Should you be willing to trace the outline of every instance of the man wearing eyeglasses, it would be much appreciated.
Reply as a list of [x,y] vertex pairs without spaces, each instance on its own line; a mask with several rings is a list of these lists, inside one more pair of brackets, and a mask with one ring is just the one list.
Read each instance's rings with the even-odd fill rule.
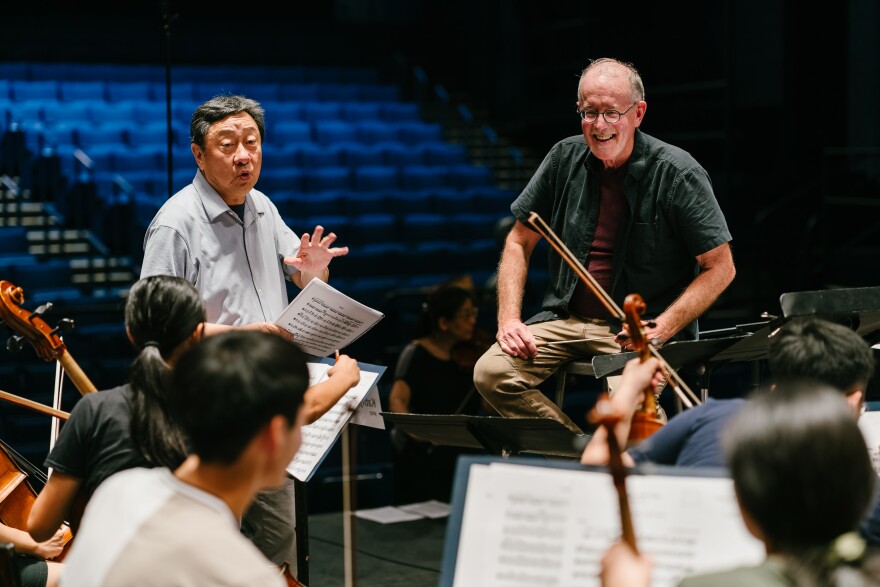
[[[735,273],[727,224],[714,195],[708,173],[686,152],[639,131],[647,109],[643,82],[634,66],[608,57],[593,61],[580,75],[577,105],[582,134],[566,138],[554,145],[522,193],[510,206],[516,221],[506,239],[498,271],[498,340],[475,365],[475,387],[500,414],[509,417],[545,417],[557,420],[578,434],[582,430],[537,388],[566,361],[587,360],[596,355],[632,350],[619,322],[554,250],[549,249],[549,281],[540,312],[523,323],[520,310],[531,255],[541,236],[527,221],[532,211],[542,217],[619,307],[627,294],[638,293],[647,303],[645,337],[660,344],[673,339],[696,339],[698,317],[708,309],[733,280]],[[585,339],[580,343],[535,345],[537,340],[548,342]],[[617,377],[608,378],[607,385],[612,392]]]

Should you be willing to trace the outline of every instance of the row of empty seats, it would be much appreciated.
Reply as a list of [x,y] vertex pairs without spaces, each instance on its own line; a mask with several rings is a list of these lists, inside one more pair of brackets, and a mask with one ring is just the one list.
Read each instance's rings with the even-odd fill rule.
[[[23,100],[11,100],[0,95],[0,109],[6,113],[3,117],[19,122],[42,122],[50,126],[70,122],[99,125],[119,122],[133,124],[150,124],[166,121],[167,103],[135,99],[117,102],[100,99],[85,99],[67,102],[51,98],[42,98]],[[340,121],[345,122],[368,121],[400,122],[421,120],[421,111],[416,103],[394,99],[372,102],[315,101],[289,99],[282,101],[272,101],[258,100],[264,108],[267,128],[271,128],[277,121],[299,121],[303,122]],[[174,99],[172,103],[172,121],[188,125],[189,119],[197,106],[214,94],[205,94],[203,99]]]
[[393,85],[377,83],[315,83],[307,84],[292,82],[262,83],[258,82],[246,84],[232,81],[195,83],[190,81],[174,81],[169,85],[162,82],[109,82],[97,81],[83,82],[46,80],[42,81],[28,81],[0,79],[0,98],[14,102],[38,100],[57,100],[67,103],[88,100],[98,100],[113,103],[123,103],[127,101],[147,101],[163,103],[167,100],[169,92],[172,100],[201,101],[217,94],[244,93],[260,101],[360,101],[364,102],[393,101],[399,98],[398,88]]
[[31,81],[51,80],[81,82],[85,81],[152,82],[164,82],[169,71],[173,80],[185,80],[191,82],[215,82],[219,80],[235,80],[241,83],[376,83],[379,77],[376,70],[370,67],[297,65],[275,66],[271,65],[223,66],[188,64],[173,64],[168,71],[163,64],[131,64],[64,62],[29,62],[11,61],[0,63],[0,79]]

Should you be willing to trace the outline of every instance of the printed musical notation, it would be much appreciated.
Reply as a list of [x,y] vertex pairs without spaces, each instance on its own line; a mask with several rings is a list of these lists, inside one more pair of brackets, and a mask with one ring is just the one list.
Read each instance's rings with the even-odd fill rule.
[[[302,438],[301,445],[292,462],[288,465],[287,470],[293,477],[305,482],[310,480],[340,435],[345,426],[352,423],[376,427],[375,418],[370,416],[370,412],[376,411],[378,402],[377,382],[385,370],[384,366],[358,362],[362,374],[359,383],[353,387],[327,412],[320,418],[311,424],[302,427]],[[332,366],[332,360],[324,358],[308,362],[310,386],[327,379],[327,372]]]
[[349,297],[321,280],[313,279],[300,292],[274,322],[293,334],[295,342],[306,352],[315,356],[327,356],[348,346],[375,325],[385,315]]

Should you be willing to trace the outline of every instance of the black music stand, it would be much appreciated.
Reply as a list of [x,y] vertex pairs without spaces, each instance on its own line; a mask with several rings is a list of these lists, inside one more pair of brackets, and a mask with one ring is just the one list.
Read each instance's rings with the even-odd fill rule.
[[491,454],[505,456],[524,454],[534,454],[557,457],[579,458],[588,438],[573,432],[557,421],[549,418],[512,418],[485,416],[407,414],[380,412],[386,423],[392,423],[413,436],[439,445],[486,449]]
[[[732,362],[755,361],[766,357],[769,344],[769,337],[784,322],[785,318],[774,318],[773,320],[756,325],[752,324],[745,324],[729,330],[735,335],[718,338],[709,338],[692,341],[676,341],[662,347],[657,351],[669,365],[677,371],[684,367],[694,367],[700,378],[701,401],[705,401],[708,396],[709,378],[712,370],[723,364]],[[596,378],[620,374],[628,361],[639,355],[635,352],[594,356],[592,362]]]
[[789,318],[800,316],[815,315],[834,321],[844,321],[870,344],[873,345],[880,341],[880,287],[864,287],[785,293],[780,296],[780,303],[784,317]]

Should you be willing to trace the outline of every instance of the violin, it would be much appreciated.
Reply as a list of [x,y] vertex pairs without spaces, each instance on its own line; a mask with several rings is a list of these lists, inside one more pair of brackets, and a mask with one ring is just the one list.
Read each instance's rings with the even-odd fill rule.
[[475,327],[472,338],[455,343],[450,351],[451,359],[460,367],[466,369],[472,369],[481,356],[495,343],[495,339],[490,333],[483,329]]
[[[596,296],[609,313],[624,324],[627,331],[633,339],[633,346],[642,354],[643,360],[653,355],[659,360],[667,381],[686,407],[690,408],[701,403],[693,392],[646,338],[641,318],[646,306],[639,294],[631,294],[626,298],[628,311],[621,310],[610,296],[593,277],[540,216],[536,212],[531,212],[528,221],[546,240]],[[640,440],[662,427],[663,423],[657,416],[656,401],[653,392],[647,394],[641,410],[634,417],[630,438]],[[635,338],[640,339],[637,344]]]

